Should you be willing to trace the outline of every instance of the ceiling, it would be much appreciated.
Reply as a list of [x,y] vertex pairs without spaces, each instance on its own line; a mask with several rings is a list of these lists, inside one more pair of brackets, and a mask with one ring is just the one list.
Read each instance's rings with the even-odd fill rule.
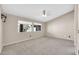
[[[18,16],[29,18],[33,20],[44,22],[46,22],[57,17],[58,17],[71,11],[74,9],[74,5],[70,4],[2,4],[3,13],[4,12],[10,14],[12,14]],[[48,16],[44,17],[42,16],[43,12],[43,10],[46,10],[46,15]]]

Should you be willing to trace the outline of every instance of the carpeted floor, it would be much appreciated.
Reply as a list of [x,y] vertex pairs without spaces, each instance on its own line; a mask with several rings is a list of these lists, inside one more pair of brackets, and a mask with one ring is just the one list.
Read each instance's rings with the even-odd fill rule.
[[3,47],[3,49],[1,55],[74,55],[74,42],[69,40],[59,39],[54,38],[42,37],[44,38],[34,39],[22,42],[15,44],[10,45]]

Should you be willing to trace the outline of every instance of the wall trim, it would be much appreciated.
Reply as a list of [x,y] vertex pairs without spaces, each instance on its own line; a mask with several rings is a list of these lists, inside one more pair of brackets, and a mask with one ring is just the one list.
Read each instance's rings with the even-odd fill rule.
[[8,44],[3,44],[3,46],[6,46],[18,43],[28,40],[31,40],[29,39],[25,39],[23,40],[19,40],[14,42],[6,43]]
[[[65,39],[63,40],[68,40],[70,39],[58,38],[50,36],[46,36],[46,37],[58,39],[63,39],[61,40]],[[69,41],[73,41],[75,40],[71,40]]]
[[3,47],[6,46],[19,43],[22,42],[29,40],[36,39],[44,36],[40,36],[40,37],[29,39],[20,40],[18,41],[5,44],[3,44]]

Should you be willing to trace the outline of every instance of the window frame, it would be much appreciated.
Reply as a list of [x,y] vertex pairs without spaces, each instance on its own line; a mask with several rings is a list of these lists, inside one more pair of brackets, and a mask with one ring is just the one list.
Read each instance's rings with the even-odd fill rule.
[[[26,21],[22,20],[18,20],[18,31],[19,32],[20,32],[19,28],[20,29],[19,25],[22,24],[24,23],[19,23],[19,22],[23,22],[25,23],[23,24],[32,25],[31,27],[31,31],[27,32],[28,31],[24,31],[28,33],[31,32],[42,32],[42,23],[36,22]],[[40,25],[41,26],[41,30],[39,31],[34,31],[34,24]],[[29,23],[31,24],[26,24]]]
[[[41,32],[42,30],[42,24],[37,22],[33,22],[33,32]],[[41,25],[41,30],[39,31],[34,31],[34,23],[39,24],[37,25]]]
[[[32,22],[28,21],[20,20],[18,20],[18,25],[20,24],[31,25],[31,31],[28,31],[31,32],[32,32],[32,25],[33,27]],[[18,32],[20,32],[19,27],[19,25],[18,28]],[[19,23],[20,22],[25,22],[23,23]],[[26,32],[29,33],[26,31],[24,32]]]

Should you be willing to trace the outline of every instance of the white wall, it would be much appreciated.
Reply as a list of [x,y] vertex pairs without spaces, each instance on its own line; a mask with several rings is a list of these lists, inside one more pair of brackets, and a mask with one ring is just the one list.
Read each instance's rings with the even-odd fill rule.
[[[64,15],[52,20],[52,21],[47,22],[47,27],[46,25],[47,31],[46,29],[47,33],[47,34],[45,35],[57,38],[68,39],[73,40],[74,34],[73,26],[74,24],[74,12],[69,12],[71,13],[68,13]],[[71,38],[68,37],[70,34]]]
[[[27,40],[36,38],[40,37],[44,35],[44,27],[43,22],[42,25],[43,25],[42,28],[42,32],[33,32],[29,33],[25,32],[18,32],[18,26],[17,28],[18,24],[18,20],[30,21],[35,22],[37,21],[32,21],[31,19],[20,17],[8,14],[7,17],[8,15],[6,23],[4,23],[4,37],[3,44],[6,45],[7,45],[19,42]],[[28,37],[31,35],[33,37]],[[40,23],[41,23],[41,22],[40,21]]]

